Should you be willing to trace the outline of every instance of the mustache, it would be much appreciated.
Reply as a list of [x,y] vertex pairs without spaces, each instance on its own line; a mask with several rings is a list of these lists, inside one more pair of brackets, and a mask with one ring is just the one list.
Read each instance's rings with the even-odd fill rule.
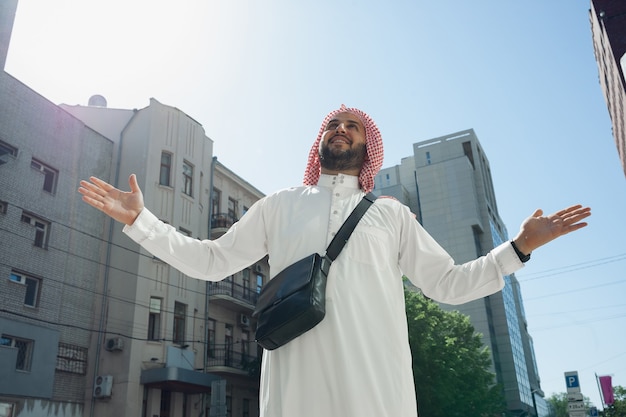
[[353,169],[361,169],[366,159],[366,148],[365,144],[360,144],[347,150],[337,151],[331,150],[327,144],[322,144],[319,155],[320,165],[326,169],[335,170],[339,171]]
[[346,136],[338,133],[338,134],[333,135],[328,141],[329,144],[333,142],[334,142],[335,138],[339,137],[342,138],[351,145],[352,144],[352,140]]

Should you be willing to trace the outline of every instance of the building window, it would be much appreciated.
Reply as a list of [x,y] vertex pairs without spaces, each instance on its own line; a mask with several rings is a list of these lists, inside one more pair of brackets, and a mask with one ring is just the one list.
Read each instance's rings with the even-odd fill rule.
[[57,357],[56,370],[64,372],[86,375],[87,366],[88,352],[87,348],[63,343],[59,343],[59,347]]
[[232,417],[232,397],[230,396],[226,396],[226,417]]
[[249,359],[250,350],[249,347],[249,332],[245,331],[244,330],[241,334],[241,351],[242,359],[241,357],[242,364],[245,364]]
[[232,198],[229,197],[228,202],[228,217],[233,220],[237,220],[238,205],[237,201]]
[[250,300],[251,298],[250,281],[250,269],[245,269],[242,271],[242,275],[243,295],[244,299]]
[[160,340],[160,332],[161,310],[162,300],[161,298],[151,297],[150,299],[149,312],[148,335],[148,340]]
[[34,247],[35,246],[42,248],[47,248],[50,223],[24,211],[21,217],[21,221],[30,225],[35,228]]
[[187,307],[184,303],[175,302],[174,312],[173,335],[173,342],[181,345],[185,343],[185,333],[186,311]]
[[256,278],[257,282],[256,284],[256,288],[257,294],[260,294],[261,290],[263,286],[263,275],[257,273]]
[[243,399],[242,404],[242,417],[250,417],[250,400],[248,399]]
[[215,356],[216,337],[215,328],[215,320],[209,319],[207,323],[207,358],[214,358]]
[[170,186],[171,184],[171,163],[172,155],[166,152],[162,152],[161,157],[160,171],[159,178],[159,185]]
[[479,226],[473,224],[472,229],[475,247],[476,249],[476,256],[479,257],[483,255],[483,251],[481,243],[481,232]]
[[58,176],[58,171],[35,159],[32,159],[31,163],[31,167],[36,170],[42,173],[44,176],[43,190],[48,191],[46,192],[54,193],[56,189],[57,180]]
[[467,141],[462,143],[464,154],[467,156],[472,166],[475,170],[473,153],[472,149],[472,145],[470,141]]
[[[15,157],[17,157],[18,152],[17,148],[5,142],[1,141],[0,142],[0,158],[4,156],[5,155],[9,155]],[[0,166],[2,164],[1,160],[0,162]]]
[[171,409],[172,397],[171,391],[162,389],[164,390],[161,390],[160,403],[160,415],[165,416],[169,416],[170,414]]
[[0,417],[12,417],[17,414],[14,414],[15,408],[15,403],[0,402]]
[[225,349],[224,353],[225,357],[225,366],[232,366],[233,350],[233,326],[226,323],[225,328]]
[[221,192],[218,188],[213,188],[212,205],[212,215],[215,216],[219,214],[220,213],[221,199]]
[[187,195],[191,197],[193,196],[192,192],[193,188],[193,166],[186,161],[183,161],[183,192]]
[[0,337],[0,347],[18,349],[17,358],[15,366],[15,370],[26,371],[30,371],[31,367],[33,347],[33,341],[19,338],[10,335],[2,334]]
[[37,278],[32,277],[16,271],[12,271],[10,275],[10,281],[20,284],[24,285],[26,289],[25,292],[24,305],[32,307],[37,307],[39,299],[40,288],[41,280]]

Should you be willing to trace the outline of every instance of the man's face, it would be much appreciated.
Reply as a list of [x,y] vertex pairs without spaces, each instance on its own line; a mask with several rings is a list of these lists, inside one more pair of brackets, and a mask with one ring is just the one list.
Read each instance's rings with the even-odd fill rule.
[[358,175],[365,159],[366,153],[366,138],[365,129],[359,118],[355,115],[351,113],[346,112],[338,114],[331,119],[325,127],[320,144],[320,161],[322,168],[335,172],[341,172],[353,175]]

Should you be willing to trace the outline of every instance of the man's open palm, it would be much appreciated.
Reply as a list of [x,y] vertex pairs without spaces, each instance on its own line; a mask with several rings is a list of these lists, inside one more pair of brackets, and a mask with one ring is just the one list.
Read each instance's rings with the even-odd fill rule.
[[143,195],[139,187],[135,174],[132,174],[129,178],[129,183],[131,191],[127,192],[122,191],[114,187],[108,183],[98,178],[92,176],[89,181],[82,180],[78,191],[83,195],[82,200],[95,208],[100,210],[114,219],[124,224],[131,225],[135,220],[144,207]]

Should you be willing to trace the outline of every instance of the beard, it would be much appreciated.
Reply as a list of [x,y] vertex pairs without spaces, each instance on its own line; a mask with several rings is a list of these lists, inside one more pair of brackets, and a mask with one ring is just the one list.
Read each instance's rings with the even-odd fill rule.
[[347,150],[333,150],[323,143],[320,149],[320,163],[322,167],[329,170],[338,172],[356,169],[360,170],[365,162],[366,154],[366,147],[364,143],[359,144],[354,147]]

